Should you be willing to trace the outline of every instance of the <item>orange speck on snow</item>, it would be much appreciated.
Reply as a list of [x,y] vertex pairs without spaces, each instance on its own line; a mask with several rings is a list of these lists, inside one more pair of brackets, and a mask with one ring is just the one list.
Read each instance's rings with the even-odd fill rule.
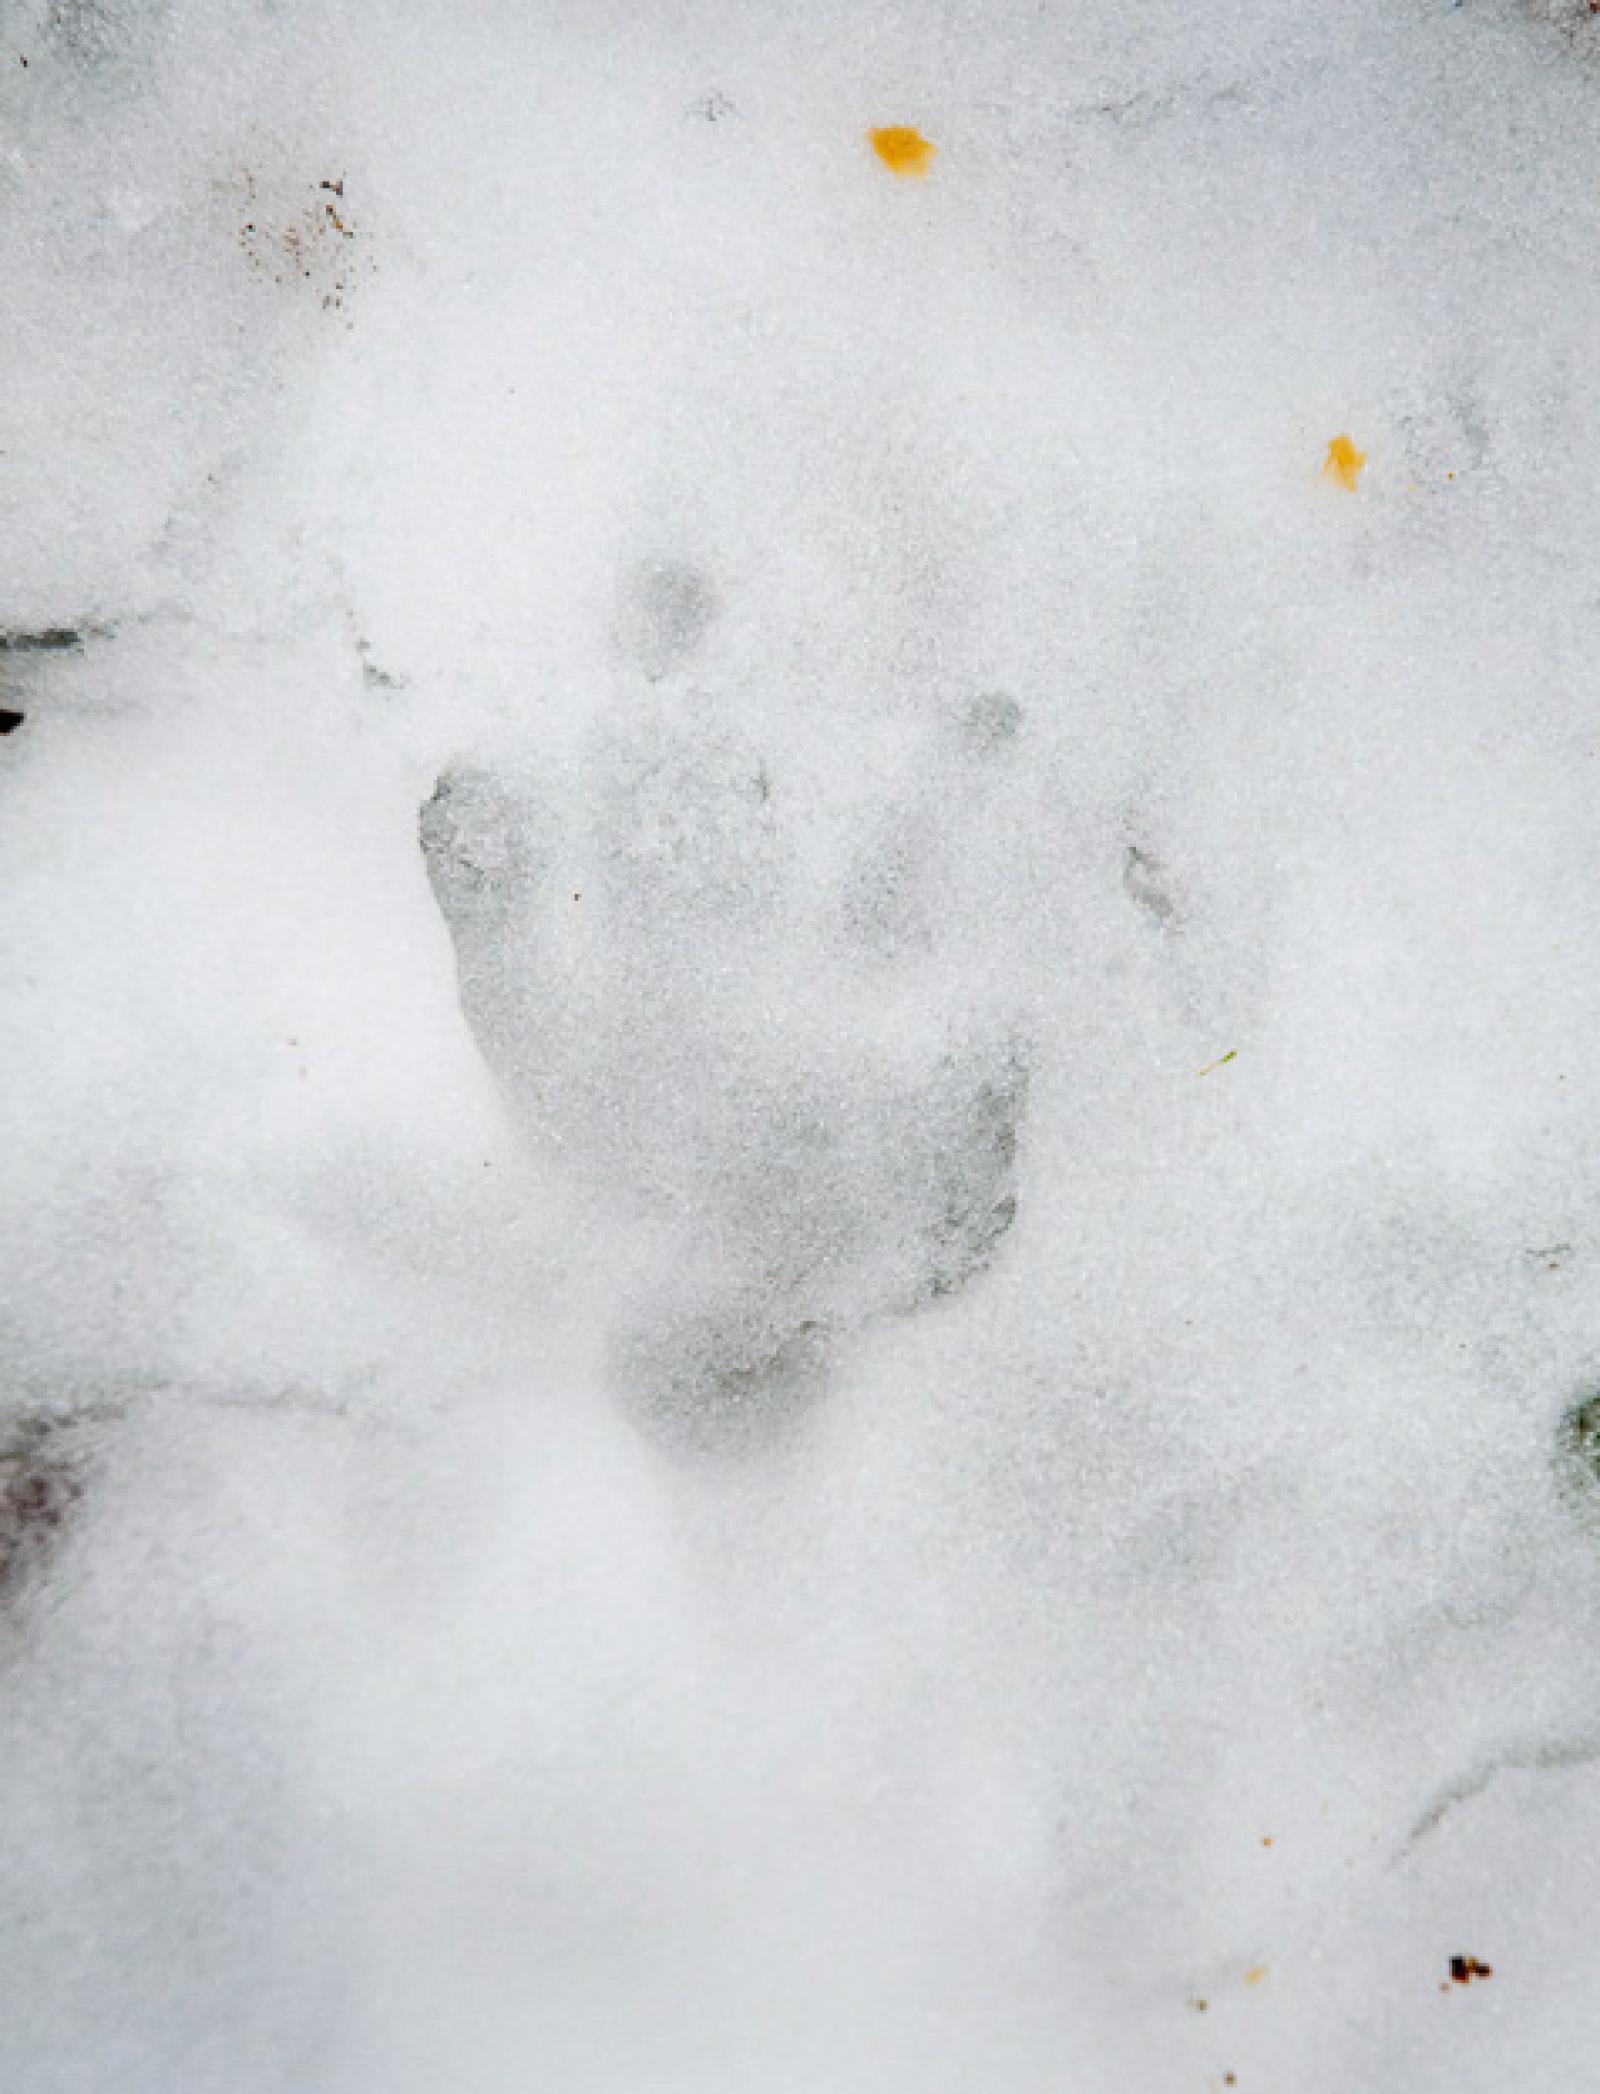
[[912,126],[892,126],[870,130],[868,137],[874,151],[887,168],[897,176],[920,176],[926,173],[938,149]]
[[1359,450],[1347,434],[1340,434],[1330,440],[1323,469],[1326,477],[1334,480],[1348,491],[1355,491],[1368,455]]
[[1243,1983],[1247,1986],[1253,1987],[1259,1985],[1267,1976],[1268,1970],[1266,1965],[1254,1965],[1243,1973]]

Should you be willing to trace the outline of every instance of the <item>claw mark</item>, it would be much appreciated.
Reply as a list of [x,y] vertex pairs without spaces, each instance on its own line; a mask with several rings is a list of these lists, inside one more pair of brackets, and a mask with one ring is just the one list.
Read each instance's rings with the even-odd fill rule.
[[1164,930],[1176,922],[1177,912],[1166,886],[1165,870],[1160,860],[1138,846],[1130,845],[1125,849],[1122,879],[1124,888],[1130,897],[1150,914]]

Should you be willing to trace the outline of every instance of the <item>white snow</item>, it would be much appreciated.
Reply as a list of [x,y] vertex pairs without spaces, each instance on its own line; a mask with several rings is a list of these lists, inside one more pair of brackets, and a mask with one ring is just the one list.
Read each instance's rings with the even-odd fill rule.
[[[1600,854],[1594,666],[1600,641],[1600,20],[1583,0],[1216,0],[1212,6],[776,0],[7,0],[0,22],[0,707],[25,715],[0,752],[0,2087],[21,2094],[1304,2094],[1579,2094],[1600,2040],[1589,1961],[1600,1869],[1600,1428],[1572,1420],[1600,1384]],[[925,176],[896,178],[867,136],[911,123],[938,148]],[[1336,436],[1366,455],[1353,490],[1322,471]]]

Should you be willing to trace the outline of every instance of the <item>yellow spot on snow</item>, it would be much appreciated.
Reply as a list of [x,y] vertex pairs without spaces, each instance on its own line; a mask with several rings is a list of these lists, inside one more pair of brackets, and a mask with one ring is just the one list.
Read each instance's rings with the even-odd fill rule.
[[1359,450],[1348,434],[1339,434],[1330,441],[1323,470],[1326,477],[1334,480],[1348,491],[1356,491],[1360,475],[1367,461],[1367,454]]
[[871,130],[867,135],[875,153],[890,171],[900,177],[925,175],[938,149],[912,126],[890,126]]
[[1264,1965],[1256,1965],[1246,1970],[1243,1976],[1243,1984],[1252,1987],[1257,1986],[1268,1976],[1268,1967]]

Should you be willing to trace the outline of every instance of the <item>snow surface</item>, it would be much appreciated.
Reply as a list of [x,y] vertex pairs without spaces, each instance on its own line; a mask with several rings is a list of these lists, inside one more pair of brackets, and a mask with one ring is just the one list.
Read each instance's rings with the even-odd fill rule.
[[[25,718],[1,743],[0,2089],[35,2094],[1571,2094],[1596,2085],[1600,1876],[1600,1238],[1600,841],[1595,663],[1600,632],[1600,22],[1586,0],[1044,0],[4,0],[0,33],[0,706]],[[938,149],[923,178],[896,178],[867,136],[912,124]],[[1338,435],[1366,454],[1353,492],[1321,470]]]

